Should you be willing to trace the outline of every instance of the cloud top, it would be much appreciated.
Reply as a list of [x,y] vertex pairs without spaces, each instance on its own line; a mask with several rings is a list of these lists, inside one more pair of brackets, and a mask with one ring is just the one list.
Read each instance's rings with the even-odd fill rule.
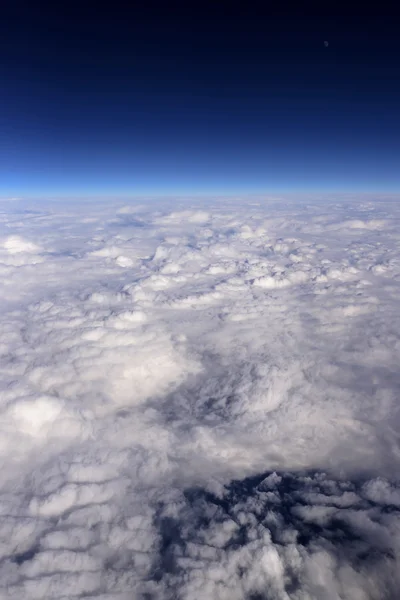
[[271,199],[264,201],[174,202],[135,206],[47,206],[23,207],[5,203],[1,213],[0,232],[1,473],[0,487],[0,590],[4,598],[200,599],[337,600],[395,600],[399,584],[399,417],[398,404],[400,344],[399,286],[400,210],[395,202],[358,200],[314,202]]

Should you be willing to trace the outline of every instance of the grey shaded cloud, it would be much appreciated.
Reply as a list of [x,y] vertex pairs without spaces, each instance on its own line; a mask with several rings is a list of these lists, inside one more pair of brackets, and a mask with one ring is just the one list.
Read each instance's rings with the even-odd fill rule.
[[221,496],[198,488],[186,490],[178,514],[171,516],[168,505],[161,508],[156,520],[162,538],[158,565],[162,594],[167,590],[167,597],[192,598],[280,598],[369,598],[396,597],[400,578],[396,564],[398,555],[399,487],[381,479],[355,482],[331,479],[324,473],[295,474],[274,472],[230,483]]

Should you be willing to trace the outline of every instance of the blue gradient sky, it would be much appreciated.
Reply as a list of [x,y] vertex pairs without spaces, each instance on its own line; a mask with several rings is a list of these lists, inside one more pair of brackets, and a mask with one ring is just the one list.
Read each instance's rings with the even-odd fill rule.
[[9,4],[1,26],[1,95],[0,196],[39,196],[250,193],[277,191],[400,191],[400,55],[396,39],[397,23],[392,19],[271,16],[260,12],[192,11],[131,10],[115,5],[115,13],[85,5],[81,10],[68,3],[56,7],[21,2]]

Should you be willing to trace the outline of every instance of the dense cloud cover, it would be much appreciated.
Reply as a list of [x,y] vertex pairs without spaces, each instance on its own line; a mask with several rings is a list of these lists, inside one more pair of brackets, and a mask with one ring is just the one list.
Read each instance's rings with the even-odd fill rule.
[[0,206],[0,457],[0,599],[98,598],[102,600],[313,600],[395,600],[400,588],[400,416],[398,398],[400,386],[400,208],[394,201],[303,201],[271,200],[134,205],[26,206],[20,201]]

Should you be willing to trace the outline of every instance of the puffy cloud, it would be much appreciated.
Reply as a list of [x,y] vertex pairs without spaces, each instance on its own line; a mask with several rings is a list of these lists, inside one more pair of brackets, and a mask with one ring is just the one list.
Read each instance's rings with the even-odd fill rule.
[[28,253],[37,253],[39,249],[37,245],[29,241],[25,240],[21,237],[17,235],[12,235],[5,238],[3,242],[3,247],[9,254]]
[[400,416],[398,412],[400,315],[398,309],[400,270],[399,208],[394,202],[327,201],[317,204],[271,199],[264,202],[230,201],[122,206],[24,206],[5,203],[0,212],[0,346],[1,360],[0,493],[0,596],[5,598],[200,599],[395,599],[399,588]]
[[[172,517],[162,511],[158,516],[164,547],[160,557],[162,580],[166,589],[174,588],[180,598],[277,598],[370,598],[395,597],[400,580],[396,566],[400,547],[398,536],[398,508],[387,499],[378,505],[369,498],[368,490],[377,486],[377,480],[368,481],[365,485],[344,480],[333,480],[321,472],[302,475],[284,473],[255,477],[233,482],[225,488],[222,498],[198,487],[184,491],[185,501],[178,514]],[[388,490],[392,487],[388,482],[384,482]]]

